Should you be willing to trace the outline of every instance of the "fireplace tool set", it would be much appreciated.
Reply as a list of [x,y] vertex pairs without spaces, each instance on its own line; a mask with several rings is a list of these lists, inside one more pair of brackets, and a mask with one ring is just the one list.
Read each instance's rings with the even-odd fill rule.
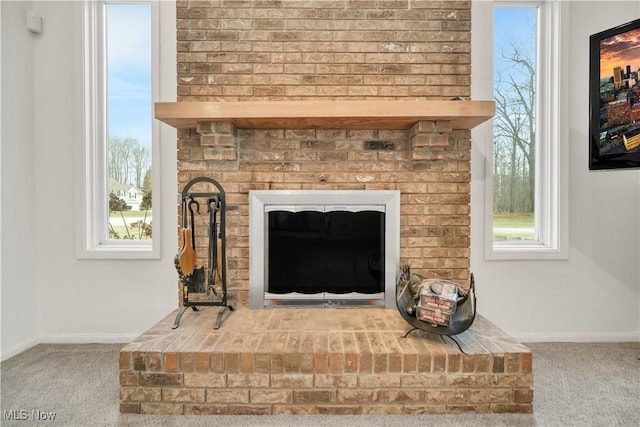
[[[188,182],[181,193],[181,206],[182,222],[180,232],[180,248],[175,257],[174,263],[182,286],[182,302],[183,306],[179,311],[171,329],[177,328],[183,315],[188,308],[197,311],[199,306],[221,306],[213,329],[219,329],[222,321],[222,317],[226,310],[235,311],[227,301],[226,249],[225,218],[226,205],[224,190],[218,182],[208,177],[197,177]],[[209,217],[208,226],[208,248],[207,269],[203,266],[197,266],[195,214],[200,214],[201,201],[205,203]],[[214,186],[217,191],[213,192],[204,192],[190,191],[193,186],[200,183],[208,184]]]

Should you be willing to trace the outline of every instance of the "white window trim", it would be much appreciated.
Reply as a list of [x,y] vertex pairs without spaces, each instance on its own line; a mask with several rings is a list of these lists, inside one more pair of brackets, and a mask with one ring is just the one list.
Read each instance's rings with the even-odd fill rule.
[[538,61],[538,103],[537,107],[538,127],[537,131],[538,139],[536,167],[536,229],[539,233],[537,240],[519,242],[493,243],[493,120],[472,130],[472,138],[480,145],[485,157],[484,182],[484,259],[489,260],[538,260],[567,259],[569,242],[568,225],[568,120],[567,35],[567,3],[559,0],[539,1],[481,1],[473,0],[472,5],[472,92],[475,99],[493,99],[493,10],[495,6],[538,6],[539,43],[537,55]]
[[[105,1],[84,1],[79,4],[81,8],[83,41],[82,46],[82,117],[83,133],[82,150],[78,164],[78,175],[77,202],[76,257],[82,259],[160,259],[161,231],[160,152],[160,127],[158,121],[152,120],[152,181],[153,203],[152,240],[108,240],[106,233],[108,225],[107,214],[108,210],[106,188],[106,92],[104,27],[105,23],[104,10]],[[141,1],[121,1],[117,3],[151,3],[152,59],[152,102],[157,101],[160,88],[160,31],[159,2]]]

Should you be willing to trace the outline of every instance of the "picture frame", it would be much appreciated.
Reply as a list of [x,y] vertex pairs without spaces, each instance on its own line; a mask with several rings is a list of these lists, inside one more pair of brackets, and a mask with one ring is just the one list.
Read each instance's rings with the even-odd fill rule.
[[589,91],[589,170],[631,168],[640,168],[640,18],[613,28],[594,34],[590,36]]

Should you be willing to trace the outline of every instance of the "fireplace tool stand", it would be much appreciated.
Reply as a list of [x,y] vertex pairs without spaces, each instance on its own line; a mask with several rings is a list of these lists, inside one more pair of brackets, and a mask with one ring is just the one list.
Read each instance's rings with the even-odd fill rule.
[[[233,306],[229,305],[227,299],[226,244],[225,220],[226,206],[225,194],[221,185],[216,181],[207,177],[199,177],[191,180],[184,188],[181,193],[182,219],[182,246],[174,261],[179,274],[183,292],[182,299],[183,306],[179,311],[171,329],[177,329],[186,310],[190,308],[194,311],[198,311],[198,306],[217,306],[222,307],[219,312],[214,327],[217,331],[220,327],[225,310],[234,311]],[[205,278],[205,267],[196,267],[195,240],[195,218],[194,207],[199,214],[200,208],[199,200],[205,200],[209,216],[208,227],[208,274]],[[208,183],[218,190],[214,192],[190,192],[191,187],[199,183]],[[190,299],[191,294],[204,294],[209,298],[212,294],[217,296],[219,291],[219,300]],[[189,221],[187,221],[187,209],[189,213]]]

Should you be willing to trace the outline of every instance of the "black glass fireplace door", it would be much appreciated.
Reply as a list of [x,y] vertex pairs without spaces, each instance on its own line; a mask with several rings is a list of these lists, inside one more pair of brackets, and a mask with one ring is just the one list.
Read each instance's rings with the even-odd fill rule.
[[384,212],[364,211],[358,212],[336,211],[327,212],[305,211],[299,212],[273,211],[268,213],[268,277],[267,292],[278,294],[294,292],[305,294],[329,293],[342,294],[354,292],[368,294],[384,292]]

